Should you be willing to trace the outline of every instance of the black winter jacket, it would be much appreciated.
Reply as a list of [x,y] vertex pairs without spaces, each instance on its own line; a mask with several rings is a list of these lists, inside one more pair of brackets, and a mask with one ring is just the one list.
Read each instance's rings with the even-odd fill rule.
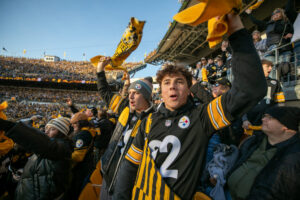
[[27,150],[36,153],[30,157],[24,169],[21,179],[18,184],[15,194],[15,199],[25,200],[34,199],[55,199],[65,192],[71,180],[71,156],[73,148],[72,141],[67,139],[50,138],[39,130],[28,126],[22,123],[18,123],[5,134]]
[[[253,200],[262,200],[287,199],[291,200],[295,199],[299,199],[300,195],[300,151],[300,141],[299,134],[297,134],[289,139],[277,145],[277,150],[274,156],[269,162],[260,172],[257,176],[253,184],[249,194],[246,199]],[[239,158],[237,162],[233,168],[232,172],[243,164],[252,154],[259,146],[266,135],[261,132],[256,135],[252,136],[243,143],[240,149],[240,153]]]
[[106,149],[110,140],[111,137],[114,129],[114,125],[110,120],[106,118],[101,118],[98,123],[98,127],[100,128],[101,134],[96,136],[95,139],[94,146],[99,149]]
[[[249,15],[252,22],[255,23],[260,31],[266,31],[267,37],[266,45],[269,47],[272,45],[278,45],[280,42],[281,40],[281,45],[288,44],[291,40],[291,38],[286,39],[281,37],[288,35],[286,34],[290,33],[294,34],[294,30],[292,24],[288,21],[281,20],[275,21],[269,21],[267,22],[258,20],[253,17],[253,15]],[[289,50],[291,49],[286,49],[287,47],[284,49]]]

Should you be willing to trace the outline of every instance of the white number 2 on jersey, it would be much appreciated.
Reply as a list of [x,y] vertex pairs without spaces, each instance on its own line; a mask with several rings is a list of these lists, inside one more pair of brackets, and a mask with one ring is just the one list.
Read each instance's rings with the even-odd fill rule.
[[168,144],[171,144],[172,146],[171,152],[169,154],[166,159],[163,163],[160,168],[160,172],[163,177],[168,177],[177,179],[178,177],[178,170],[168,170],[168,168],[173,162],[176,158],[180,151],[181,145],[180,141],[176,136],[170,135],[166,137],[165,137],[163,141],[156,140],[152,140],[149,144],[149,146],[152,151],[151,156],[152,154],[153,159],[155,160],[158,151],[161,153],[168,153],[168,149],[167,148]]

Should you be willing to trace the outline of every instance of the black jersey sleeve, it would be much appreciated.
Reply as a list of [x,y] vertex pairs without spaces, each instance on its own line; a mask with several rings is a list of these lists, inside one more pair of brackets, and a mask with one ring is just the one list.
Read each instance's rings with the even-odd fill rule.
[[121,97],[122,96],[118,94],[114,94],[109,86],[105,76],[105,72],[101,72],[97,73],[97,87],[101,97],[104,101],[109,109],[113,111],[115,113],[120,114],[125,107],[128,106],[128,99],[125,99]]
[[68,107],[70,108],[72,113],[74,114],[80,111],[76,108],[76,106],[75,105],[72,105]]
[[251,37],[248,33],[246,29],[242,29],[230,35],[229,39],[230,45],[233,52],[232,57],[232,69],[234,80],[231,88],[228,92],[208,103],[201,113],[203,119],[210,122],[204,122],[204,124],[208,123],[205,128],[208,133],[212,133],[229,125],[235,119],[240,117],[259,102],[263,98],[266,93],[267,86],[259,57],[256,51]]

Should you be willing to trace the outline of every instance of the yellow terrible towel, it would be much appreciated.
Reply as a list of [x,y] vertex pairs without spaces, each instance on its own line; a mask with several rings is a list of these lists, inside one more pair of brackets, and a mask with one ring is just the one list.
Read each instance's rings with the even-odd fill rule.
[[[137,48],[141,41],[142,37],[143,28],[145,23],[145,21],[140,21],[133,17],[132,17],[129,24],[124,33],[113,56],[111,58],[111,64],[107,65],[104,70],[122,70],[127,71],[127,69],[121,66],[122,64],[129,55]],[[101,57],[105,57],[101,55],[99,55],[90,59],[91,62],[96,68],[99,62]]]
[[251,10],[257,9],[264,1],[265,0],[257,0],[257,2],[250,7],[248,8]]
[[199,3],[184,10],[176,14],[173,18],[180,23],[187,24],[192,26],[196,26],[204,22],[208,21],[208,34],[207,39],[209,43],[210,48],[215,47],[218,43],[222,41],[222,36],[226,34],[228,30],[228,27],[225,15],[233,11],[237,12],[242,6],[242,0],[201,0]]

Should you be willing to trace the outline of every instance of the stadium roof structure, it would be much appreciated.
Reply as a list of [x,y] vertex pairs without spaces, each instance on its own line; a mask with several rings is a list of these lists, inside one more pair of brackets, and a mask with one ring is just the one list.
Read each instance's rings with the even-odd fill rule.
[[[171,62],[180,63],[186,65],[193,65],[199,61],[201,57],[206,57],[211,55],[216,56],[220,51],[220,45],[218,45],[214,48],[210,49],[206,40],[207,32],[207,22],[194,27],[186,25],[173,21],[170,26],[168,30],[163,38],[160,42],[157,48],[153,54],[145,59],[145,62],[151,64],[156,65],[160,65],[167,61]],[[271,14],[274,9],[278,7],[282,7],[286,4],[287,0],[274,0],[270,1],[264,1],[262,5],[258,9],[253,11],[254,16],[259,19],[269,19]],[[243,21],[246,28],[251,31],[254,30],[255,26],[246,15],[245,13],[241,13],[241,17]],[[182,5],[178,12],[179,12],[198,3],[198,0],[185,0]],[[257,1],[255,0],[248,0],[248,4],[243,6],[242,12],[251,5]]]

